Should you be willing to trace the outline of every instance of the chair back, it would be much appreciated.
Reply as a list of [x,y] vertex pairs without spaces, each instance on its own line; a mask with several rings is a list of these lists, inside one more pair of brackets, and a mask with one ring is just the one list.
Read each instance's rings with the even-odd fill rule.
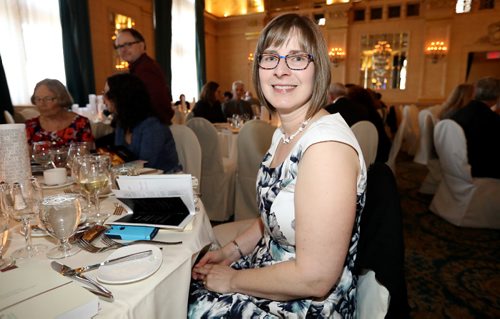
[[[390,168],[385,163],[374,163],[368,171],[367,177],[366,200],[360,223],[360,236],[358,244],[357,259],[355,263],[356,274],[360,275],[358,290],[358,303],[357,308],[358,318],[409,318],[409,311],[404,266],[404,247],[402,217],[402,211],[396,181]],[[386,292],[389,291],[389,299]]]
[[367,169],[373,162],[374,164],[377,153],[378,143],[378,133],[375,126],[371,122],[367,121],[359,121],[352,125],[351,128],[361,148],[364,158]]
[[198,139],[201,148],[202,156],[202,167],[201,165],[202,176],[208,176],[220,174],[224,171],[223,166],[221,152],[216,129],[209,121],[201,117],[194,117],[186,122],[186,124],[195,134]]
[[6,110],[4,112],[4,117],[7,124],[15,124],[15,121],[12,115]]
[[401,149],[411,155],[415,155],[418,147],[420,133],[419,122],[419,108],[415,105],[406,105],[407,113],[405,116],[405,111],[403,108],[403,116],[407,117],[406,123],[406,127],[403,133],[403,139]]
[[434,148],[434,139],[433,135],[435,122],[436,120],[434,116],[430,110],[425,109],[420,111],[418,116],[420,132],[419,145],[417,152],[414,158],[414,162],[424,165],[427,165],[429,160],[436,156],[433,156]]
[[398,127],[390,149],[388,160],[386,163],[391,169],[395,174],[395,164],[396,158],[400,150],[403,139],[404,133],[406,129],[408,119],[410,110],[409,106],[405,106],[403,109],[401,122]]
[[176,149],[179,159],[179,160],[183,167],[183,171],[196,177],[201,184],[201,182],[202,153],[200,144],[197,137],[193,131],[185,125],[173,124],[170,127],[176,145]]
[[235,206],[235,220],[257,217],[259,213],[257,204],[256,185],[257,174],[262,160],[270,145],[275,128],[269,124],[261,120],[252,120],[245,123],[239,132],[237,145],[238,149],[237,163],[236,189]]

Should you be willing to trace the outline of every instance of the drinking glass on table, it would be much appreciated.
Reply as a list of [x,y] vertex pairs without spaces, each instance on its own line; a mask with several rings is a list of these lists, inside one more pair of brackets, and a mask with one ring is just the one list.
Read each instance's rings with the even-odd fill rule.
[[50,141],[40,141],[38,142],[33,142],[31,152],[32,159],[37,163],[41,165],[44,170],[48,168],[53,167],[52,154],[51,152],[52,144]]
[[40,203],[42,196],[41,188],[36,179],[32,177],[12,184],[8,186],[1,192],[2,200],[2,210],[7,211],[10,216],[17,221],[22,223],[26,246],[13,252],[11,255],[14,259],[23,259],[30,258],[39,254],[45,250],[46,246],[44,245],[33,245],[31,241],[31,222],[36,219],[39,211]]
[[40,218],[43,226],[51,236],[59,240],[59,245],[53,248],[46,253],[47,257],[51,259],[58,259],[67,257],[75,254],[81,250],[77,246],[70,245],[69,239],[75,232],[80,221],[81,215],[81,203],[78,195],[72,194],[59,194],[43,198],[41,203]]
[[75,181],[77,179],[77,175],[74,171],[74,162],[77,157],[90,154],[91,149],[92,147],[92,143],[88,142],[72,142],[68,150],[66,162],[66,165],[69,169],[71,171],[71,175]]
[[[5,246],[7,242],[9,230],[9,219],[7,215],[0,209],[0,270],[12,265],[13,262],[11,258],[3,257],[4,251]],[[2,200],[1,196],[0,200]]]
[[82,191],[83,191],[89,196],[93,197],[95,205],[95,212],[89,214],[88,219],[101,225],[105,220],[111,214],[107,213],[102,213],[100,210],[100,205],[99,196],[102,192],[110,187],[111,177],[111,158],[107,155],[88,155],[78,159],[78,182]]

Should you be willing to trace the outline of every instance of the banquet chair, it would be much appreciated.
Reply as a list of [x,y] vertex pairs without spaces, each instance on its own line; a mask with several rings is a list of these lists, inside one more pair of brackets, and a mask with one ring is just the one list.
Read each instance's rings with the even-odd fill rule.
[[471,167],[468,161],[466,141],[465,135],[461,126],[453,120],[447,119],[440,121],[434,128],[434,142],[441,167],[442,179],[430,205],[430,210],[456,226],[465,227],[500,229],[500,180],[492,178],[474,178],[471,174]]
[[394,174],[396,173],[395,164],[396,158],[400,150],[405,132],[408,119],[410,111],[410,106],[404,106],[402,113],[402,118],[400,123],[398,127],[390,149],[389,156],[386,164],[390,167]]
[[15,119],[17,123],[23,123],[28,120],[31,119],[40,115],[39,111],[34,107],[21,107],[23,108],[16,109],[14,113],[14,119]]
[[419,190],[420,193],[427,194],[434,194],[441,179],[441,175],[439,163],[435,152],[433,136],[434,127],[437,120],[432,112],[428,109],[425,109],[419,112],[419,123],[420,131],[419,146],[414,158],[414,162],[427,166],[429,172],[423,182]]
[[200,144],[202,154],[201,177],[201,193],[203,202],[210,220],[215,221],[226,221],[230,219],[234,211],[234,199],[235,177],[236,165],[234,161],[230,161],[222,157],[217,132],[213,124],[204,118],[200,117],[194,117],[185,123],[196,135]]
[[6,110],[4,112],[4,117],[7,124],[15,124],[15,121],[12,115]]
[[[408,105],[403,107],[403,116],[406,116],[406,127],[403,133],[403,138],[402,142],[401,149],[406,152],[410,155],[414,156],[418,148],[419,138],[420,134],[419,121],[419,108],[415,105]],[[406,115],[405,114],[405,109],[407,108]]]
[[359,275],[357,293],[357,318],[362,319],[385,318],[395,318],[402,319],[409,318],[409,309],[404,268],[404,247],[402,217],[402,211],[395,178],[390,168],[385,163],[375,163],[368,169],[365,207],[361,215],[360,230],[360,236],[358,244],[357,258],[355,262],[355,272]]
[[184,125],[172,124],[170,127],[174,139],[179,160],[183,167],[184,172],[196,177],[201,184],[202,153],[200,144],[194,132],[188,127]]
[[375,162],[376,154],[377,156],[378,140],[378,133],[375,126],[371,122],[367,121],[359,121],[351,126],[351,130],[352,130],[361,148],[365,162],[366,166],[368,167]]
[[245,123],[238,133],[237,147],[238,149],[237,164],[235,202],[235,220],[257,217],[259,214],[257,203],[256,186],[256,180],[260,164],[271,143],[271,141],[275,128],[263,121],[259,120],[252,120]]

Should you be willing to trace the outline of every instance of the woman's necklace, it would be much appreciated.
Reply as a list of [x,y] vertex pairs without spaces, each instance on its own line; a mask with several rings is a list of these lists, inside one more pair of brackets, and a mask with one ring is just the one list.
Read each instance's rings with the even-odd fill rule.
[[303,121],[297,131],[296,131],[287,137],[283,129],[284,128],[281,128],[282,132],[284,135],[282,142],[284,144],[288,144],[300,133],[304,130],[311,118],[306,119],[308,120]]

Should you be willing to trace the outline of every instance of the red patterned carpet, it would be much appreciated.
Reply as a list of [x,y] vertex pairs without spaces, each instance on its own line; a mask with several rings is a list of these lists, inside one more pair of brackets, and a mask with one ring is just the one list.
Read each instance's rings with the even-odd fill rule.
[[400,154],[397,164],[397,179],[401,197],[401,203],[404,214],[403,218],[405,245],[405,267],[411,318],[420,319],[448,318],[461,319],[500,318],[500,231],[496,230],[461,228],[452,225],[428,210],[432,197],[418,193],[419,187],[427,172],[425,166],[414,163],[408,155]]

